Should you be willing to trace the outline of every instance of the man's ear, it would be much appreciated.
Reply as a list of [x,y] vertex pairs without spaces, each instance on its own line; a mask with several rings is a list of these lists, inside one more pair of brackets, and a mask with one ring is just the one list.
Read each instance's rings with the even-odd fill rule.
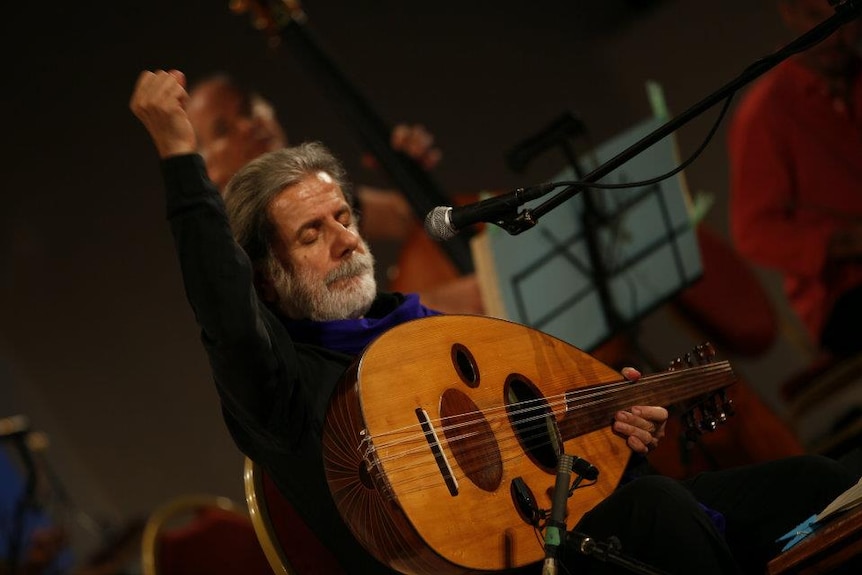
[[258,294],[265,303],[272,304],[276,302],[278,298],[278,293],[274,286],[270,271],[263,265],[256,265],[254,272],[254,285]]

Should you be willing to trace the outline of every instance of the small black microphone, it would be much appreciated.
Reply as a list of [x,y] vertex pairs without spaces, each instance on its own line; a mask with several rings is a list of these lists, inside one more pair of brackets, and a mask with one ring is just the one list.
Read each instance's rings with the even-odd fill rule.
[[566,512],[566,505],[569,494],[569,487],[572,469],[574,461],[572,456],[563,454],[559,460],[550,516],[546,526],[544,543],[545,555],[542,571],[542,575],[555,575],[557,571],[556,558],[557,550],[562,543],[566,528],[565,518]]
[[452,238],[465,228],[478,223],[496,223],[506,216],[515,215],[516,210],[525,203],[543,196],[558,186],[551,183],[527,188],[520,188],[508,193],[463,206],[438,206],[427,213],[425,220],[425,229],[429,236],[438,241],[444,241]]
[[595,481],[599,474],[599,470],[592,464],[588,461],[582,458],[575,456],[572,468],[573,472],[582,478],[589,481]]

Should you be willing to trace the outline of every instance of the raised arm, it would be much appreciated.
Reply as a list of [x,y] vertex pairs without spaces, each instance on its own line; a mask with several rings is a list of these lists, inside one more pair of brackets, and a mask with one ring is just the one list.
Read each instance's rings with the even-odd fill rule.
[[[166,208],[182,272],[186,294],[201,330],[201,338],[209,356],[215,381],[225,409],[243,428],[275,438],[283,434],[269,434],[267,427],[273,419],[273,408],[289,410],[294,408],[275,397],[295,388],[295,370],[284,369],[284,361],[296,361],[292,345],[280,325],[259,302],[254,287],[254,271],[249,260],[232,236],[221,196],[206,174],[203,162],[197,152],[195,135],[186,113],[187,94],[184,75],[176,70],[141,73],[130,102],[130,108],[146,127],[160,157],[166,189]],[[274,338],[283,339],[281,353],[274,353]]]
[[194,153],[197,148],[197,141],[186,111],[189,96],[186,90],[185,74],[177,70],[144,71],[139,76],[130,103],[131,110],[144,125],[151,137],[161,159],[179,155]]

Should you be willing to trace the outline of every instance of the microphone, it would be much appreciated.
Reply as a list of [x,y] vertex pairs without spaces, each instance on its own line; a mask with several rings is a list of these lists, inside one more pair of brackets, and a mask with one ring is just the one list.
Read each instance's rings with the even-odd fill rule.
[[583,479],[590,481],[596,480],[599,474],[599,470],[592,464],[588,461],[580,457],[575,456],[572,468],[573,472]]
[[542,575],[556,575],[557,570],[556,559],[557,550],[561,544],[566,530],[565,516],[571,475],[573,464],[573,456],[562,454],[559,460],[558,468],[554,490],[550,517],[546,525],[544,546],[545,550],[545,557],[542,570]]
[[0,439],[4,439],[15,438],[26,434],[30,432],[30,423],[28,418],[23,415],[17,415],[13,416],[0,418]]
[[504,216],[513,215],[516,210],[527,202],[539,198],[559,186],[553,183],[526,188],[520,188],[508,193],[463,206],[452,207],[448,206],[437,206],[426,215],[424,227],[430,237],[438,241],[449,240],[466,227],[479,223],[499,223]]

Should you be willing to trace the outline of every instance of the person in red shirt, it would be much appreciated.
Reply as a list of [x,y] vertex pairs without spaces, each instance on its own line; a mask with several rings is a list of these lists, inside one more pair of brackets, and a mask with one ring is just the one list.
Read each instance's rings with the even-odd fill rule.
[[[862,317],[862,67],[857,49],[862,28],[857,20],[843,26],[823,42],[783,62],[752,85],[737,108],[729,132],[731,234],[739,252],[755,263],[782,272],[787,299],[806,327],[813,341],[827,352],[841,356],[862,351],[862,338],[856,328]],[[778,0],[779,11],[788,29],[798,36],[835,13],[827,0]]]

